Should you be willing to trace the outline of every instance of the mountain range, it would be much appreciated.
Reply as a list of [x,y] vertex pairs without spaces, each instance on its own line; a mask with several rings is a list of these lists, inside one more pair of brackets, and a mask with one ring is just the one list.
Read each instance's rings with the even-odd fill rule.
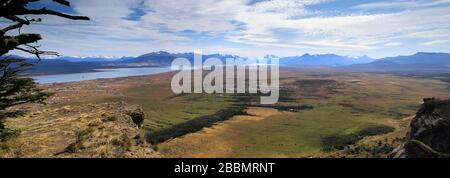
[[348,68],[352,68],[360,70],[369,71],[439,71],[450,72],[450,54],[446,53],[427,53],[421,52],[413,55],[407,56],[389,57],[377,60],[373,62],[369,63],[361,64],[357,64],[346,67]]
[[331,67],[344,66],[356,64],[369,63],[375,61],[375,59],[365,56],[354,58],[345,56],[341,56],[333,54],[323,54],[315,55],[305,54],[301,56],[297,56],[280,58],[280,64],[283,65],[291,66],[314,67]]
[[[194,53],[170,53],[163,51],[149,53],[135,57],[122,57],[118,58],[104,57],[73,57],[65,56],[54,58],[44,59],[40,61],[38,65],[35,65],[32,69],[28,70],[26,75],[42,75],[61,74],[74,73],[93,72],[97,69],[131,68],[144,67],[163,67],[170,66],[173,60],[177,58],[185,58],[192,62],[194,59]],[[211,58],[216,58],[224,61],[228,58],[239,58],[239,56],[216,54],[210,54],[208,55],[203,55],[201,59],[205,60]],[[27,58],[28,61],[32,62],[36,62],[37,58]],[[13,57],[25,58],[26,57],[12,56]]]
[[[154,52],[142,55],[135,58],[128,59],[111,64],[114,65],[112,66],[117,65],[119,66],[124,65],[127,67],[139,67],[143,66],[147,67],[152,66],[170,66],[173,60],[177,58],[183,58],[187,59],[193,63],[194,59],[194,53],[169,53],[164,51],[160,51],[158,52]],[[226,59],[231,58],[239,58],[239,56],[228,55],[216,54],[212,54],[208,55],[203,55],[202,57],[203,61],[210,58],[215,58],[219,59],[224,62]]]
[[[304,68],[333,68],[357,71],[384,71],[388,72],[397,71],[433,71],[450,72],[450,53],[430,53],[420,52],[413,55],[402,56],[381,58],[382,59],[374,59],[367,56],[357,57],[356,58],[331,54],[325,54],[315,55],[305,54],[301,56],[297,56],[280,58],[280,65],[287,67]],[[277,56],[270,55],[264,58],[272,58]]]
[[[335,68],[348,70],[367,71],[430,71],[428,70],[450,72],[450,53],[430,53],[420,52],[413,55],[406,56],[388,57],[380,59],[374,59],[367,56],[357,57],[353,57],[341,56],[333,54],[321,54],[317,55],[305,54],[300,56],[284,57],[281,58],[274,55],[269,55],[265,56],[266,59],[279,58],[280,65],[285,67],[308,68]],[[191,61],[194,61],[194,53],[171,53],[162,51],[145,54],[137,57],[122,57],[118,58],[96,57],[60,57],[52,59],[44,59],[33,69],[29,71],[29,75],[42,75],[87,72],[97,69],[123,68],[130,67],[154,67],[169,66],[175,58],[185,58]],[[203,55],[203,60],[214,57],[224,61],[228,58],[239,58],[239,56],[232,55],[212,54],[210,55]],[[36,59],[28,59],[33,62]]]

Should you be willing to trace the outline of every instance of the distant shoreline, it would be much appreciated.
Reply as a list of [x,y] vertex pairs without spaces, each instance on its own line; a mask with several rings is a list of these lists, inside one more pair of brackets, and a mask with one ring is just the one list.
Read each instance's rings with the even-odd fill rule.
[[109,79],[126,77],[141,76],[151,75],[163,73],[170,72],[170,67],[136,67],[132,68],[120,68],[98,69],[94,69],[89,72],[70,73],[46,75],[28,76],[34,79],[37,83],[42,84],[48,84],[63,83],[83,81],[101,79]]

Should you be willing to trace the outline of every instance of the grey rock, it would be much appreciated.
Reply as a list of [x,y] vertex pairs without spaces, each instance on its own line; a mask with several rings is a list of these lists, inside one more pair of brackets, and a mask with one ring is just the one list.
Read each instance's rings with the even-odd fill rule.
[[415,118],[412,120],[409,133],[407,135],[407,139],[403,145],[393,151],[390,157],[401,158],[427,158],[446,157],[450,157],[450,100],[441,100],[433,98],[427,98],[417,113]]

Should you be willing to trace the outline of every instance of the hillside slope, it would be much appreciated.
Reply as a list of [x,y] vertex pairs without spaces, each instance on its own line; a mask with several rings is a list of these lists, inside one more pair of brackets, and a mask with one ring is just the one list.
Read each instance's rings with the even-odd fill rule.
[[143,135],[138,127],[143,121],[144,115],[142,109],[137,106],[131,106],[120,102],[115,103],[71,105],[59,108],[45,109],[32,112],[21,118],[7,120],[6,125],[12,129],[16,129],[20,131],[19,135],[3,144],[3,157],[115,157],[126,157],[130,158],[135,157],[160,157],[157,153],[151,149],[150,145],[145,142]]

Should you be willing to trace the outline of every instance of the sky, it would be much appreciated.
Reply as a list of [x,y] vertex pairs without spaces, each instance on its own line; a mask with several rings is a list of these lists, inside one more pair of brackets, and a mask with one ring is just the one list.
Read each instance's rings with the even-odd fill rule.
[[[21,33],[41,33],[44,38],[40,43],[41,49],[55,51],[66,56],[134,56],[156,51],[185,52],[203,51],[203,53],[217,53],[238,55],[248,57],[261,57],[268,54],[283,56],[301,55],[305,53],[316,54],[332,53],[349,56],[368,56],[378,58],[389,56],[408,55],[418,52],[450,52],[450,0],[71,0],[72,8],[59,6],[49,0],[43,0],[42,2],[29,4],[29,8],[38,8],[42,6],[72,14],[89,16],[92,21],[73,21],[51,16],[43,16],[43,22],[23,28]],[[0,25],[4,26],[7,21],[1,20]]]

